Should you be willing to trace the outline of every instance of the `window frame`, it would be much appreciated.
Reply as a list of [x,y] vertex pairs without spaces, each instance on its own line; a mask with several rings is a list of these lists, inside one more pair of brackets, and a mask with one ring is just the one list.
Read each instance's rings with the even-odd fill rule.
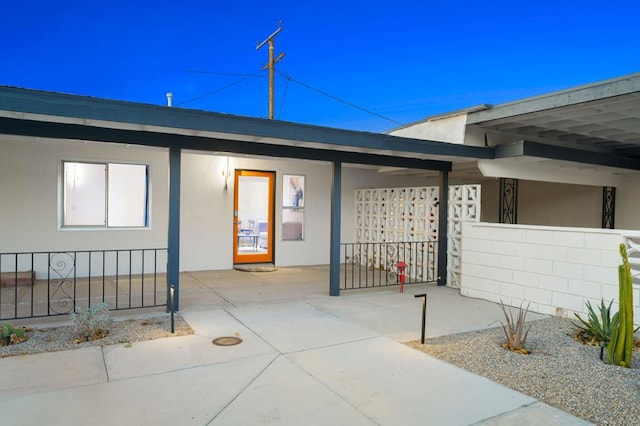
[[[60,180],[61,184],[60,191],[60,229],[71,230],[112,230],[149,229],[151,221],[150,191],[151,187],[150,182],[150,165],[145,163],[118,161],[74,160],[73,159],[61,160],[61,176]],[[100,165],[104,166],[104,224],[100,224],[74,225],[66,223],[66,203],[67,203],[65,165],[74,163],[79,164],[96,165]],[[123,225],[113,226],[109,225],[109,181],[110,165],[141,166],[145,168],[144,195],[144,224],[140,225]]]

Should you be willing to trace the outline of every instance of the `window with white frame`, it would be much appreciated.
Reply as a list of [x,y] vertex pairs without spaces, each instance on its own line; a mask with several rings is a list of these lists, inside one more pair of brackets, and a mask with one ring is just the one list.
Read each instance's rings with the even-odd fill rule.
[[75,162],[65,161],[63,165],[63,227],[147,227],[149,222],[148,213],[148,166],[135,164]]

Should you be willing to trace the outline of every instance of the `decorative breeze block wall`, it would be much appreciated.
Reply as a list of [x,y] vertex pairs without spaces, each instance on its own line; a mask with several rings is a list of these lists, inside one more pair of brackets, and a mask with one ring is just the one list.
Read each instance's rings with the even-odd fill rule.
[[[355,191],[356,242],[401,242],[438,241],[438,213],[439,191],[438,187],[411,187],[405,188],[362,189]],[[448,267],[447,286],[458,288],[460,284],[461,260],[460,242],[463,221],[480,222],[480,185],[449,186],[448,215]]]

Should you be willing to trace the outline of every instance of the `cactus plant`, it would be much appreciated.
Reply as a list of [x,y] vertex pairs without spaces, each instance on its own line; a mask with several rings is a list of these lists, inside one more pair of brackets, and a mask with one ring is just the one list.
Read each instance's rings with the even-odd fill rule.
[[25,335],[25,330],[21,327],[15,327],[11,324],[7,322],[2,324],[2,332],[1,336],[3,341],[6,346],[12,343],[18,343],[26,340]]
[[573,323],[578,330],[578,334],[576,338],[584,343],[606,346],[611,338],[612,332],[619,324],[619,313],[617,312],[611,317],[611,308],[614,300],[611,300],[608,307],[602,299],[599,308],[599,316],[589,301],[586,302],[588,313],[587,319],[583,319],[578,313],[573,313],[581,323]]
[[622,264],[618,266],[619,288],[619,311],[620,321],[614,329],[607,350],[607,357],[608,363],[618,365],[625,367],[630,367],[632,359],[632,351],[634,344],[633,336],[634,332],[633,307],[632,277],[625,244],[620,244],[620,252],[622,259]]

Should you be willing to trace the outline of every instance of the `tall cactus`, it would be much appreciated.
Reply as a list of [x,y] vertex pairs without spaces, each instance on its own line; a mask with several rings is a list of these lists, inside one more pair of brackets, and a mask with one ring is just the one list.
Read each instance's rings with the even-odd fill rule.
[[632,352],[634,341],[633,299],[631,270],[628,258],[625,244],[620,244],[620,252],[623,263],[618,266],[619,286],[619,312],[620,320],[619,324],[613,331],[607,350],[607,359],[610,364],[616,364],[625,367],[630,367],[632,359]]

